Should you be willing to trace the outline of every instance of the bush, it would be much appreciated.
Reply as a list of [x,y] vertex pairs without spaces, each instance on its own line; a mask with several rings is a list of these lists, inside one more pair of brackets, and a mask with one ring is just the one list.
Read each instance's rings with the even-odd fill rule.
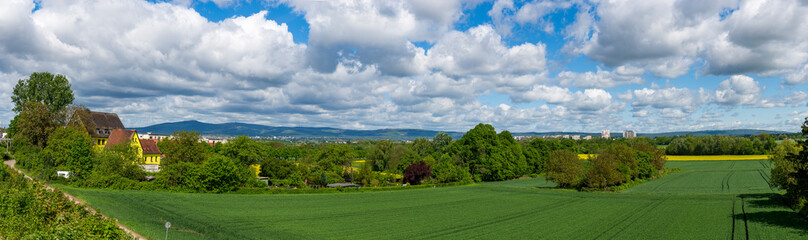
[[584,175],[583,161],[579,159],[577,155],[571,151],[567,150],[557,150],[552,152],[551,151],[547,164],[547,179],[554,182],[563,188],[575,188],[579,187],[583,179]]
[[418,163],[412,164],[406,168],[404,172],[403,181],[412,185],[419,185],[423,179],[427,178],[432,176],[431,172],[431,168],[423,161]]
[[33,183],[17,173],[11,171],[5,164],[0,164],[0,220],[0,238],[7,239],[130,239],[123,230],[119,229],[113,220],[103,218],[99,215],[90,214],[82,206],[74,204],[58,190],[54,191],[48,190],[43,186]]
[[439,183],[462,182],[471,182],[473,181],[469,172],[467,168],[463,167],[460,162],[452,158],[447,154],[444,154],[437,163],[433,166],[432,171],[433,176],[435,182]]
[[587,187],[594,188],[605,188],[603,187],[618,185],[626,180],[622,173],[618,171],[618,163],[611,154],[605,153],[590,159],[591,165],[586,176]]
[[161,169],[154,183],[166,189],[181,190],[199,191],[203,189],[201,177],[201,172],[200,167],[196,164],[184,162],[177,163],[166,165],[161,165]]
[[[207,160],[200,169],[202,185],[207,191],[221,193],[236,190],[241,185],[248,183],[251,179],[250,169],[246,166],[242,166],[236,163],[233,159],[222,156],[214,156]],[[253,178],[252,181],[256,181]]]

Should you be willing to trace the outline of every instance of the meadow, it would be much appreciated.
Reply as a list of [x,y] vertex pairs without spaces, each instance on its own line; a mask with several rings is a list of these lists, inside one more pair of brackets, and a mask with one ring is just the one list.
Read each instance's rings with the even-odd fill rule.
[[732,239],[808,239],[808,222],[783,204],[779,191],[768,187],[768,161],[742,161],[695,161],[669,162],[667,167],[677,167],[683,170],[639,185],[620,193],[582,192],[551,189],[555,185],[540,178],[484,183],[462,186],[381,192],[279,195],[201,194],[81,189],[60,187],[144,236],[161,240],[165,235],[164,221],[172,222],[169,239],[417,239],[520,238],[565,239],[617,238],[622,239]]

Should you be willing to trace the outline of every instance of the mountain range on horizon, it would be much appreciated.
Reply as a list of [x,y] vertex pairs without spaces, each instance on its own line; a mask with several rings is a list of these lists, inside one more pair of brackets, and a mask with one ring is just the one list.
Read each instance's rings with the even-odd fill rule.
[[[188,130],[199,131],[202,135],[221,136],[226,137],[242,135],[262,137],[322,138],[356,140],[360,139],[375,140],[387,139],[394,140],[412,140],[418,138],[431,138],[440,132],[446,132],[456,140],[463,136],[464,132],[427,130],[423,129],[392,129],[358,130],[323,127],[279,127],[235,122],[217,124],[191,120],[176,122],[162,123],[144,127],[133,128],[140,132],[149,132],[163,134],[169,134],[179,130]],[[757,135],[762,133],[775,134],[789,134],[789,132],[751,129],[732,129],[728,130],[683,131],[656,133],[637,133],[638,136],[652,137],[667,136],[683,136],[689,134],[694,136],[715,135],[745,136],[750,135]],[[575,132],[552,131],[548,132],[511,132],[515,136],[535,136],[562,135],[600,136],[600,133]],[[612,136],[622,136],[622,132],[614,132]]]

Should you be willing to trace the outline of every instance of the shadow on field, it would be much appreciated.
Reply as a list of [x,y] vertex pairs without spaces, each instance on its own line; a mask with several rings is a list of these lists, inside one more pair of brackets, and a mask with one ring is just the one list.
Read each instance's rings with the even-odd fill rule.
[[747,206],[758,208],[781,208],[785,207],[788,208],[782,195],[774,193],[758,193],[754,194],[741,194],[736,197],[743,198]]
[[803,236],[808,236],[808,221],[797,213],[791,210],[785,203],[783,198],[780,194],[770,193],[763,193],[759,194],[742,194],[737,197],[743,198],[746,205],[746,213],[740,212],[736,210],[735,219],[742,221],[754,222],[769,225],[790,229]]

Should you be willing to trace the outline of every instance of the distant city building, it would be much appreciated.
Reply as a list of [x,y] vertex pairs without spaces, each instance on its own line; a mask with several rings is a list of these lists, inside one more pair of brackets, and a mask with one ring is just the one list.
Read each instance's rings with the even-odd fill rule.
[[581,136],[579,135],[573,135],[572,134],[571,139],[576,140],[580,140],[581,138]]
[[601,135],[602,138],[610,138],[610,131],[608,130],[602,130]]
[[588,135],[586,136],[584,136],[583,139],[586,140],[591,140],[592,138],[592,136]]
[[155,140],[158,142],[169,138],[170,136],[171,135],[161,134],[157,134],[150,132],[148,132],[144,134],[140,134],[139,132],[138,137],[141,139],[148,139]]
[[636,137],[636,132],[632,130],[627,130],[623,132],[623,138],[632,138]]

